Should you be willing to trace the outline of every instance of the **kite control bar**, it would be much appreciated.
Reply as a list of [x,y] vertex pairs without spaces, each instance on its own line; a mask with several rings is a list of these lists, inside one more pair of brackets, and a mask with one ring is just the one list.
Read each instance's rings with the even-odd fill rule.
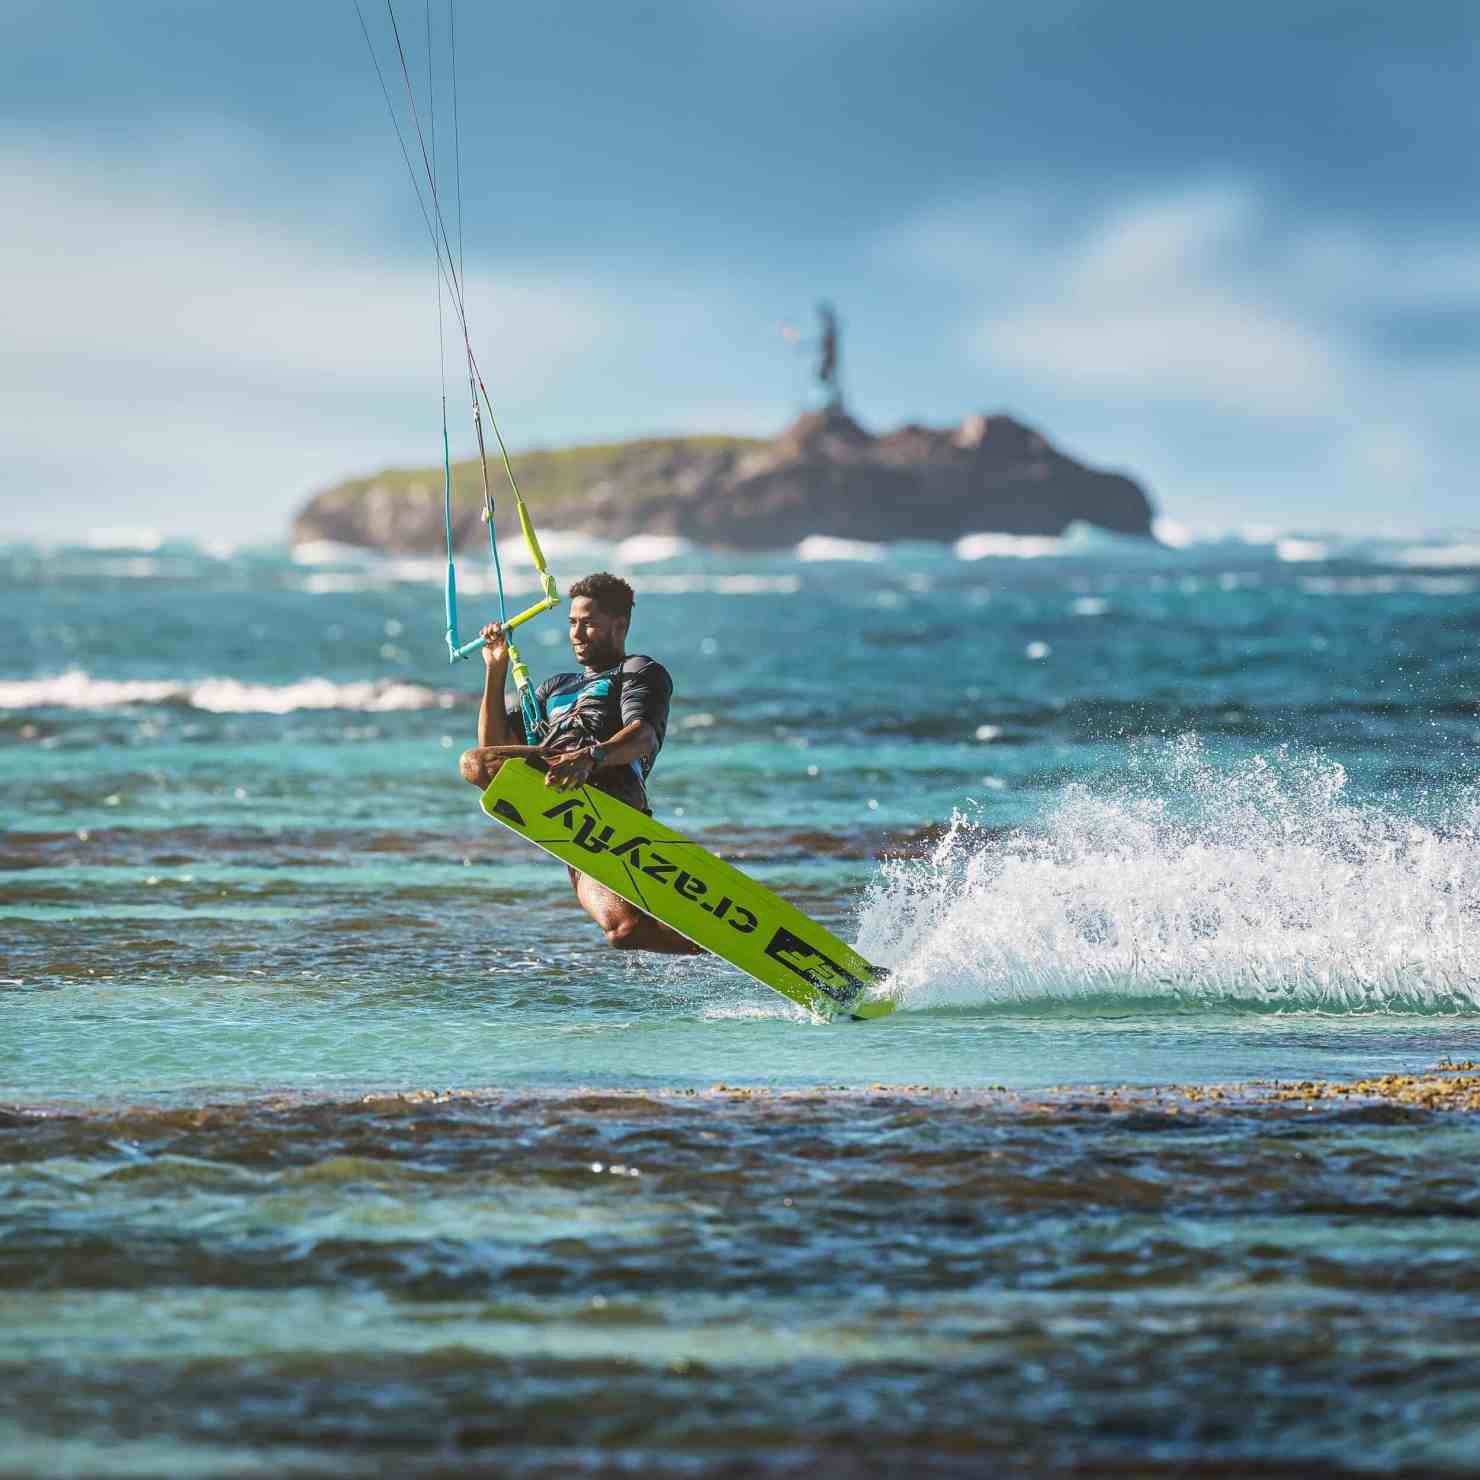
[[[484,638],[479,637],[460,645],[457,640],[455,577],[450,562],[448,572],[448,616],[447,637],[450,661],[465,659],[485,646]],[[542,582],[545,594],[541,600],[501,623],[503,631],[507,634],[529,620],[558,605],[561,599],[553,576],[545,573]]]

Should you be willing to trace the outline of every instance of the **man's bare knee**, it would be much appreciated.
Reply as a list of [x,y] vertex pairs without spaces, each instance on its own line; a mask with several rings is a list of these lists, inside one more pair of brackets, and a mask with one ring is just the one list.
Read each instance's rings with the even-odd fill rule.
[[491,782],[492,773],[484,757],[478,749],[470,749],[463,752],[460,758],[460,771],[463,778],[470,783],[484,788]]

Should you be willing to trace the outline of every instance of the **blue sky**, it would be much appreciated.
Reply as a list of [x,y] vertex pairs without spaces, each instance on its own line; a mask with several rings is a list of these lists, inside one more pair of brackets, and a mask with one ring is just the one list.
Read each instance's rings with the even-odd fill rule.
[[[808,368],[778,332],[829,296],[845,322],[845,390],[858,417],[875,428],[1007,409],[1090,463],[1132,471],[1170,517],[1200,528],[1423,529],[1470,527],[1480,465],[1480,4],[1090,3],[1082,1],[796,0],[460,4],[457,19],[468,298],[476,350],[514,447],[702,430],[770,433],[799,409]],[[227,539],[274,539],[307,493],[354,471],[435,460],[440,436],[435,285],[429,246],[350,0],[224,5],[195,0],[12,0],[0,13],[9,68],[0,100],[0,252],[8,298],[0,331],[0,539],[131,525]],[[400,0],[396,9],[424,92],[424,5]],[[383,64],[394,60],[383,0],[362,0]],[[454,379],[454,453],[469,452],[472,437]],[[446,0],[434,0],[435,43],[446,46]],[[439,79],[444,164],[450,113]]]

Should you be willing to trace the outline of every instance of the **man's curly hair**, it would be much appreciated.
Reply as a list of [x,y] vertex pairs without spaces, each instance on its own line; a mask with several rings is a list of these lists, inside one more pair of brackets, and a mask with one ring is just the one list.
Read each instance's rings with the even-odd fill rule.
[[631,586],[624,580],[607,572],[598,572],[575,581],[569,588],[568,595],[571,600],[580,597],[588,598],[608,616],[630,619],[635,599]]

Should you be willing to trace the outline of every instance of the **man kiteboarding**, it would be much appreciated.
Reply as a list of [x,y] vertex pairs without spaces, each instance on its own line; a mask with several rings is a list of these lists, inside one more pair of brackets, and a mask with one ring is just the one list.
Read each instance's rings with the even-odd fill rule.
[[[538,743],[538,762],[547,768],[546,784],[561,789],[589,785],[649,814],[645,785],[666,734],[672,688],[669,671],[650,657],[624,651],[635,597],[630,584],[602,571],[575,582],[570,588],[570,644],[582,671],[555,674],[534,691],[549,724],[544,739],[527,735],[519,708],[506,708],[504,693],[509,669],[507,638],[498,622],[482,628],[485,681],[478,721],[478,746],[464,752],[459,765],[463,778],[481,789],[488,787],[512,747]],[[603,931],[611,947],[674,954],[699,954],[701,948],[573,867],[568,870],[580,904]]]

